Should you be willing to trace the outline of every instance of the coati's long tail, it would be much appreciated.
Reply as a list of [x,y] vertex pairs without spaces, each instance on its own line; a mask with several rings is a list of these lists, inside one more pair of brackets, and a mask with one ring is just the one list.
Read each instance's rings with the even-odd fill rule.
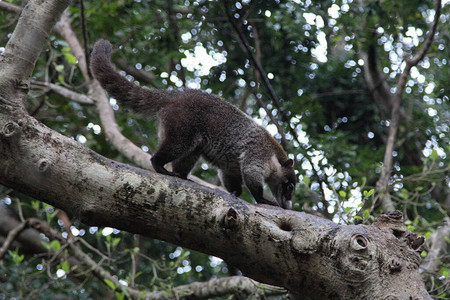
[[125,107],[134,111],[153,115],[169,102],[174,101],[170,94],[173,92],[162,90],[153,90],[145,89],[129,81],[123,76],[116,72],[110,61],[112,50],[112,45],[107,41],[102,39],[96,42],[90,58],[90,68],[95,78],[100,82],[102,86],[109,94],[111,96],[115,98]]

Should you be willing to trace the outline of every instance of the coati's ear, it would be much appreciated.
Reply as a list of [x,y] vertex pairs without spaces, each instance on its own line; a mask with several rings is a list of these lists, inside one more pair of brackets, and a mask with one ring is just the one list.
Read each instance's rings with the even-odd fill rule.
[[282,166],[288,168],[293,167],[294,163],[295,162],[291,159],[289,159],[283,163]]

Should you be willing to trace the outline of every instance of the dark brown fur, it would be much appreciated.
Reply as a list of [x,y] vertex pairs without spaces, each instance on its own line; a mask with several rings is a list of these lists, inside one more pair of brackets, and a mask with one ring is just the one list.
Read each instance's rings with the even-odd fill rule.
[[[268,184],[279,205],[285,208],[290,208],[296,180],[292,162],[279,144],[266,130],[234,106],[216,96],[197,90],[172,91],[162,90],[151,90],[137,86],[116,72],[111,65],[110,60],[112,45],[104,40],[99,40],[95,45],[91,57],[90,67],[95,77],[112,97],[116,98],[124,107],[156,119],[159,123],[159,146],[151,161],[155,171],[164,174],[186,178],[196,162],[201,155],[208,161],[218,167],[221,180],[227,190],[237,196],[241,194],[243,181],[258,203],[275,204],[263,197],[263,189],[264,181]],[[173,173],[166,170],[164,166],[172,161]]]

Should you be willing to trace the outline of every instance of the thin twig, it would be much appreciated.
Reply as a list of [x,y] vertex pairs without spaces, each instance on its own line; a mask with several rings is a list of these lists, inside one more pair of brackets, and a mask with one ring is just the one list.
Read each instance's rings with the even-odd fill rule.
[[[287,117],[286,117],[281,109],[280,101],[271,84],[268,78],[267,74],[261,64],[256,58],[243,32],[239,27],[235,21],[234,21],[229,8],[229,1],[225,0],[224,3],[225,7],[225,11],[229,22],[238,36],[238,41],[242,46],[244,50],[247,57],[251,60],[258,71],[261,75],[262,80],[268,91],[272,101],[279,111],[285,121],[288,123]],[[295,131],[292,131],[293,136],[299,139]]]
[[18,226],[9,232],[5,241],[0,249],[0,261],[10,247],[12,243],[21,232],[27,228],[29,224],[28,220],[27,220],[23,222]]
[[21,222],[25,222],[25,218],[24,217],[22,208],[20,199],[19,198],[15,198],[15,200],[17,203],[17,208],[19,217]]
[[62,86],[47,82],[43,82],[34,80],[31,80],[31,87],[42,87],[46,89],[54,92],[58,94],[75,102],[82,104],[94,104],[94,102],[91,98],[86,96],[87,95],[77,93],[73,91]]
[[[88,36],[86,22],[84,4],[84,0],[81,0],[80,3],[81,24],[81,25],[83,37],[83,43],[85,54],[86,60],[89,61],[89,55],[88,40]],[[88,73],[92,78],[92,75],[90,70],[88,67]]]
[[4,1],[0,1],[0,9],[3,10],[17,14],[20,14],[22,12],[22,8],[13,4]]

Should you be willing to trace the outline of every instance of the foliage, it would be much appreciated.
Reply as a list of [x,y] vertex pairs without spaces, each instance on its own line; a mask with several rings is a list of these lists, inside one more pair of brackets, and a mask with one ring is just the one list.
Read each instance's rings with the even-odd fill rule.
[[[115,47],[113,60],[124,59],[131,65],[155,75],[155,81],[138,83],[166,89],[186,87],[203,89],[219,95],[240,107],[280,138],[272,124],[279,122],[289,144],[285,145],[296,161],[299,180],[294,206],[296,210],[315,210],[329,218],[342,223],[370,222],[382,209],[374,203],[374,188],[381,171],[387,132],[389,128],[389,115],[374,101],[365,85],[360,54],[375,40],[380,67],[391,87],[395,88],[403,58],[415,51],[426,34],[434,12],[432,1],[353,1],[349,0],[303,1],[236,1],[228,4],[233,16],[266,72],[280,101],[280,108],[274,104],[251,60],[245,53],[225,13],[226,1],[157,0],[153,1],[84,1],[84,9],[89,47],[99,38],[108,38]],[[402,102],[403,117],[399,128],[390,193],[398,209],[404,212],[411,229],[420,234],[429,235],[449,217],[445,203],[448,196],[449,178],[449,120],[448,83],[449,5],[445,5],[435,41],[424,60],[412,70]],[[53,209],[13,191],[6,191],[0,195],[6,205],[15,209],[20,205],[24,216],[42,218],[66,236],[71,233],[81,237],[97,251],[84,247],[116,278],[141,289],[170,290],[173,286],[227,275],[230,271],[221,260],[159,241],[145,239],[116,230],[88,227],[75,221],[70,228],[66,228]],[[0,294],[23,299],[66,297],[87,300],[103,293],[105,285],[88,274],[81,283],[69,275],[76,273],[66,263],[70,256],[62,246],[50,240],[46,247],[62,253],[62,257],[33,255],[12,249],[0,263],[0,279],[5,287]],[[128,163],[126,158],[106,141],[95,106],[75,103],[47,90],[36,89],[31,91],[27,106],[38,120],[107,157]],[[67,43],[60,36],[52,35],[47,48],[42,54],[33,75],[36,80],[52,82],[80,93],[88,93],[85,82]],[[145,151],[153,152],[158,144],[155,124],[144,116],[126,113],[112,101],[121,132]],[[0,10],[0,53],[14,28],[17,15]],[[81,2],[75,0],[70,8],[72,26],[81,41],[83,36]],[[441,277],[432,279],[436,300],[447,297],[442,290],[449,271],[448,264],[442,264]],[[216,172],[201,161],[192,173],[208,181],[218,184]],[[273,121],[261,107],[256,98],[260,98],[274,116]],[[295,131],[299,137],[296,141],[290,130]],[[243,198],[251,201],[249,194],[244,192]],[[105,283],[114,291],[114,282]],[[22,1],[10,1],[19,6]]]

